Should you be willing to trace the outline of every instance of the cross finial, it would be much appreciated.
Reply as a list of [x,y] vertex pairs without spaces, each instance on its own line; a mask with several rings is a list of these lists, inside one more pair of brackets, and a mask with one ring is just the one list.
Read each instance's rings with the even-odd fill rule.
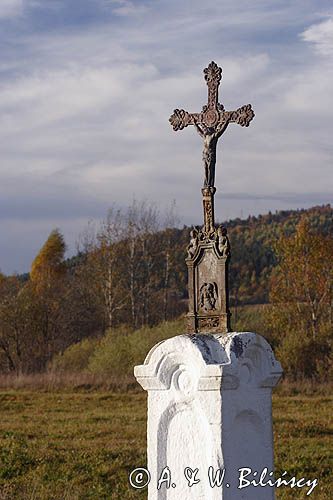
[[207,109],[216,110],[218,103],[218,89],[222,76],[222,68],[218,67],[218,66],[213,60],[205,70],[204,68],[204,76],[208,86],[208,104]]

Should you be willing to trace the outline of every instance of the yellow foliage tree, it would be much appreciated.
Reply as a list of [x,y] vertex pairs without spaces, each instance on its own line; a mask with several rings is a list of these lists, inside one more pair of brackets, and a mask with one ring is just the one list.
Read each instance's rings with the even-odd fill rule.
[[270,301],[272,305],[269,321],[278,355],[285,360],[286,369],[293,377],[321,375],[331,367],[332,331],[333,275],[333,238],[313,231],[307,218],[302,218],[297,226],[295,235],[289,236],[282,236],[275,245],[275,252],[279,263],[272,274],[271,284]]
[[64,276],[66,269],[65,270],[64,256],[66,249],[64,238],[58,229],[54,229],[51,233],[34,260],[31,267],[30,278],[33,284],[35,284],[38,288],[43,287],[49,288],[54,281]]
[[280,304],[282,310],[285,305],[292,306],[292,316],[301,323],[307,323],[314,339],[317,337],[322,320],[328,320],[327,314],[331,308],[332,300],[333,266],[333,241],[332,237],[313,232],[307,218],[303,218],[297,226],[295,235],[288,237],[284,236],[278,240],[275,249],[279,262],[273,277],[270,298],[272,303]]

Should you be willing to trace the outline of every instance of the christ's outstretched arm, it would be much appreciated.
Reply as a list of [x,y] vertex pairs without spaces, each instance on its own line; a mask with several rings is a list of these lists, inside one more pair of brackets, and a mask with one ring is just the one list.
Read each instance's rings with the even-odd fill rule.
[[194,125],[197,131],[201,137],[204,137],[205,136],[205,132],[202,127],[203,126],[199,126],[195,121]]
[[226,120],[222,122],[217,125],[215,135],[218,138],[216,139],[220,138],[225,131],[229,124],[229,119]]

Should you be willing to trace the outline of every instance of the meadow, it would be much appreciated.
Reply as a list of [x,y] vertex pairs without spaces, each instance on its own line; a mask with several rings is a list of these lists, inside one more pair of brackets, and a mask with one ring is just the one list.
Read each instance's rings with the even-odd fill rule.
[[[139,491],[131,488],[128,482],[128,473],[136,467],[146,465],[146,394],[139,389],[117,392],[87,387],[78,389],[47,390],[43,389],[1,389],[0,394],[0,500],[47,500],[122,499],[147,498],[146,490]],[[330,472],[332,468],[332,396],[309,389],[306,394],[284,384],[273,396],[273,406],[275,449],[275,461],[277,476],[287,470],[288,476],[305,477],[311,479],[318,478],[319,482],[310,497],[322,500],[330,498]],[[293,490],[281,487],[277,492],[277,499],[305,499],[307,488]]]

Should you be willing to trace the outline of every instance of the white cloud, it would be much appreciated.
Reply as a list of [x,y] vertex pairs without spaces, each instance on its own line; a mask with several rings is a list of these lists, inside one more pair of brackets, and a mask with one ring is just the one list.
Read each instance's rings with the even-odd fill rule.
[[[298,67],[295,71],[290,71],[289,84],[284,97],[284,108],[286,112],[303,114],[305,120],[302,125],[302,129],[311,129],[315,135],[318,130],[325,142],[327,135],[332,133],[330,124],[333,117],[333,96],[332,92],[333,84],[333,18],[329,17],[328,19],[312,25],[300,34],[300,38],[308,44],[304,46],[307,51],[303,57],[305,62],[301,65],[301,72]],[[314,52],[306,49],[310,47]]]
[[303,40],[312,44],[318,53],[324,56],[333,56],[333,17],[329,17],[328,19],[319,23],[313,25],[308,28],[300,35]]
[[[69,119],[91,110],[96,111],[105,105],[121,99],[125,90],[120,81],[114,78],[114,74],[110,68],[92,68],[78,67],[72,70],[53,70],[37,75],[23,77],[3,87],[0,94],[0,105],[5,109],[10,108],[16,116],[15,110],[20,109],[23,115],[29,115],[29,123],[31,127],[42,126],[61,120]],[[15,117],[13,124],[17,127],[15,131],[22,129],[25,125],[24,120],[20,123]]]
[[113,13],[120,16],[134,16],[148,12],[148,8],[146,5],[135,3],[130,0],[102,0],[102,5],[109,6],[111,7]]

